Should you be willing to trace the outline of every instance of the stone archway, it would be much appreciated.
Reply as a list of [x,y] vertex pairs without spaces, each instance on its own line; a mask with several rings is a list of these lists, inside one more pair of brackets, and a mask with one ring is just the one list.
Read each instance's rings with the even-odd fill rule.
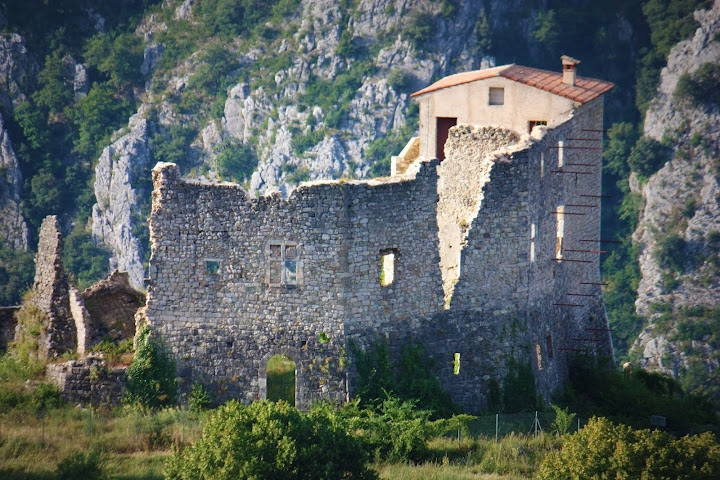
[[266,399],[273,401],[283,400],[295,407],[296,373],[296,363],[290,356],[280,353],[271,356],[266,365],[266,389],[267,387]]
[[[297,408],[304,408],[306,400],[303,385],[302,357],[299,352],[291,348],[278,348],[265,354],[260,362],[258,376],[259,381],[260,399],[277,400],[281,398]],[[293,369],[284,376],[276,374]],[[284,397],[277,393],[285,393]]]

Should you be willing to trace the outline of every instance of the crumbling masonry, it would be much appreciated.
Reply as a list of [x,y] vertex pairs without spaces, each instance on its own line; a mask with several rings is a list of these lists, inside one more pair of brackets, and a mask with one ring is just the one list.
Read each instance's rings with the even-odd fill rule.
[[[490,381],[504,379],[511,359],[533,365],[538,391],[547,397],[567,378],[570,358],[577,351],[612,357],[612,347],[602,297],[599,262],[602,95],[612,85],[601,82],[602,92],[577,99],[564,92],[584,96],[585,87],[559,85],[561,93],[526,85],[529,73],[512,66],[474,77],[472,88],[491,92],[511,82],[503,104],[511,105],[511,92],[558,97],[544,118],[537,112],[528,133],[512,126],[521,123],[516,114],[508,115],[515,124],[489,119],[481,126],[463,125],[462,116],[445,134],[442,164],[425,151],[422,122],[435,121],[421,97],[421,136],[417,159],[400,158],[398,173],[383,180],[302,183],[286,200],[277,195],[252,199],[238,184],[212,184],[182,178],[176,164],[158,164],[153,171],[154,188],[150,223],[152,248],[147,306],[137,316],[165,340],[177,357],[181,388],[187,391],[195,381],[207,387],[218,402],[235,397],[247,401],[267,397],[266,363],[272,356],[283,352],[296,362],[296,405],[302,408],[320,397],[342,401],[353,394],[355,384],[349,343],[366,347],[385,337],[392,349],[409,341],[421,342],[436,362],[441,383],[470,412],[487,406]],[[464,84],[448,82],[437,88],[464,88]]]

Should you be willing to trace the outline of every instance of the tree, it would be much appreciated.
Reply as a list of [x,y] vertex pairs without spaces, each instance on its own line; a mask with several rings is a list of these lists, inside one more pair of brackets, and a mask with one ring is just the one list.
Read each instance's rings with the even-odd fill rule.
[[590,420],[585,428],[570,436],[564,443],[561,451],[549,453],[540,466],[537,477],[541,480],[610,479],[622,478],[637,479],[671,478],[698,479],[718,478],[720,474],[720,447],[712,434],[706,433],[695,436],[689,436],[676,440],[670,434],[656,430],[636,430],[624,425],[615,425],[608,419],[595,417]]
[[217,409],[204,428],[202,437],[191,446],[174,452],[165,465],[165,479],[172,480],[220,479],[230,478],[243,479],[301,480],[306,479],[376,479],[377,475],[367,467],[368,456],[360,441],[349,435],[335,414],[333,409],[317,409],[308,414],[303,414],[284,402],[259,401],[246,406],[234,400]]
[[669,149],[659,142],[651,137],[643,136],[637,141],[628,158],[628,163],[631,169],[646,178],[658,171],[670,158],[670,154]]
[[127,392],[124,401],[128,403],[137,403],[148,408],[155,409],[175,404],[177,390],[176,367],[176,362],[164,344],[153,339],[149,327],[145,326],[140,329],[137,338],[137,347],[134,359],[127,372]]

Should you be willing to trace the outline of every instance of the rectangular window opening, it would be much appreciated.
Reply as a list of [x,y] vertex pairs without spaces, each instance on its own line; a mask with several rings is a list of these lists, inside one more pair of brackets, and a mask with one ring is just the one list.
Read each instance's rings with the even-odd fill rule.
[[536,344],[536,349],[535,347],[536,352],[536,356],[538,368],[539,372],[543,370],[543,366],[541,348],[540,344]]
[[533,128],[536,126],[547,126],[547,121],[543,120],[532,120],[528,122],[528,133],[532,133]]
[[219,274],[220,270],[220,260],[210,259],[206,259],[205,263],[206,269],[206,273],[210,274],[215,275]]
[[561,168],[564,166],[564,143],[561,139],[561,141],[558,141],[558,167]]
[[266,279],[268,284],[289,286],[298,285],[300,282],[300,248],[296,243],[286,242],[275,242],[267,244],[267,274]]
[[387,251],[381,251],[380,266],[380,274],[379,278],[381,286],[388,286],[394,283],[395,267],[395,252],[391,250]]
[[556,235],[557,239],[556,246],[556,259],[562,259],[563,251],[564,225],[564,205],[557,206],[556,229]]
[[504,88],[500,87],[489,87],[489,105],[504,105]]
[[453,374],[455,375],[459,375],[460,371],[460,354],[461,353],[458,352],[454,353],[453,368]]

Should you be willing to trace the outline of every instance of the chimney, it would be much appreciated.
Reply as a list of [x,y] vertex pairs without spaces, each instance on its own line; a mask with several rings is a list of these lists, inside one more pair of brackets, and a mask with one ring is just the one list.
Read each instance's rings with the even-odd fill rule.
[[563,69],[563,83],[571,86],[575,86],[576,76],[576,67],[580,62],[580,61],[568,56],[564,55],[561,57]]

